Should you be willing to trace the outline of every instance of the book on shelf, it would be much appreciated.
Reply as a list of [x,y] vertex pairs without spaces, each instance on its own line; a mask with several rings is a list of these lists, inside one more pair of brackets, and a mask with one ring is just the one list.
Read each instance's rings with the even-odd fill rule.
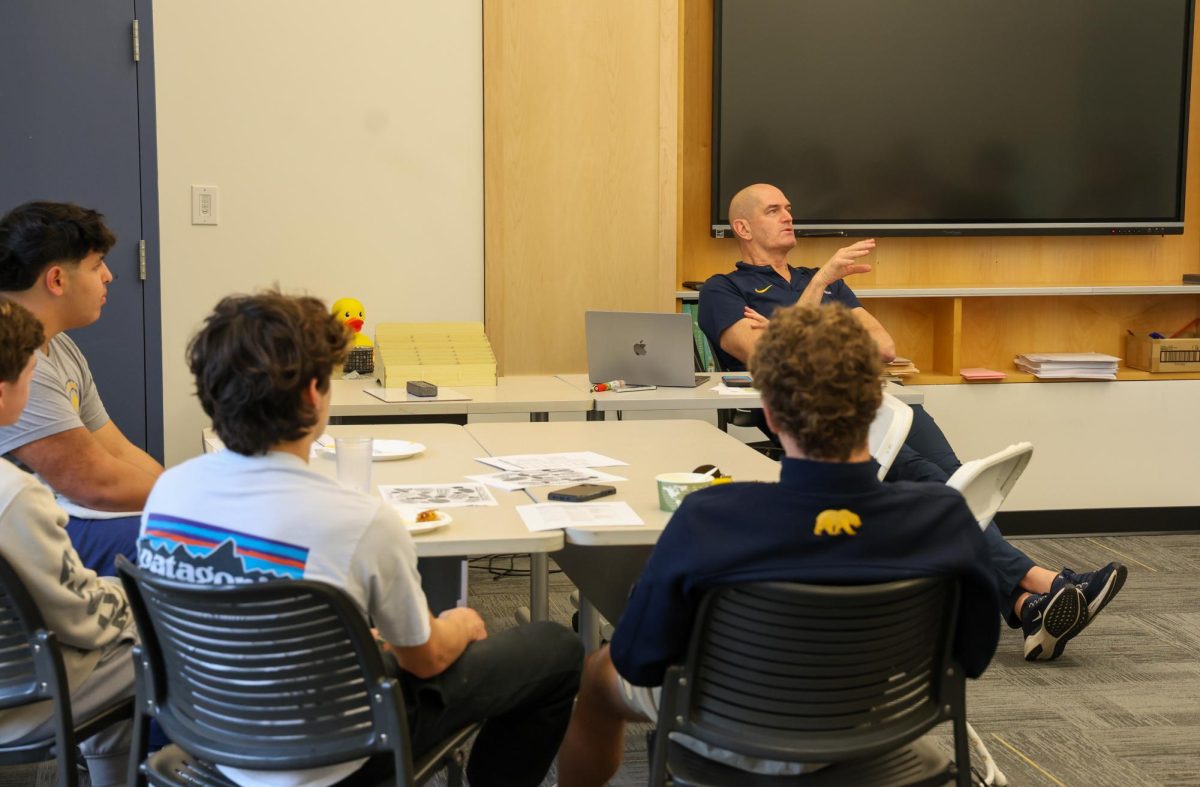
[[909,358],[897,357],[890,362],[884,365],[883,376],[886,379],[894,379],[900,381],[905,377],[912,376],[920,373],[919,370]]
[[1006,378],[1007,374],[1001,371],[976,367],[960,369],[960,374],[963,379],[969,382],[978,382],[999,381]]

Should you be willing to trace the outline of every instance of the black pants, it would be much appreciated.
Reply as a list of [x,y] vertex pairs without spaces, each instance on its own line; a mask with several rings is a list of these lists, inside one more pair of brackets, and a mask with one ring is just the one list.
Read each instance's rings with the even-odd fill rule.
[[[403,671],[388,657],[400,681],[406,704],[414,760],[454,732],[471,723],[484,722],[470,752],[466,774],[472,787],[502,786],[535,787],[541,783],[555,757],[569,721],[582,670],[583,648],[577,636],[556,623],[540,622],[505,630],[471,644],[455,663],[439,675],[423,680]],[[344,783],[366,783],[391,771],[391,758],[376,757]]]

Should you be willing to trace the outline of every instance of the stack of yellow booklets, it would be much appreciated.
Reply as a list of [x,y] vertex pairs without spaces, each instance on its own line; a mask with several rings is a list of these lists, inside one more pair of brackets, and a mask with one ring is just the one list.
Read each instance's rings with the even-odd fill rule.
[[403,388],[408,380],[422,380],[441,386],[494,386],[496,382],[496,359],[481,323],[473,322],[441,322],[437,323],[386,323],[377,325],[375,339],[375,373],[378,381],[384,388]]

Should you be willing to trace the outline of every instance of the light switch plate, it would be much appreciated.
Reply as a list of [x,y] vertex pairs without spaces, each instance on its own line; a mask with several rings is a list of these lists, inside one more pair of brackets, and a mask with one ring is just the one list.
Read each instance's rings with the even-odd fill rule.
[[191,189],[192,225],[217,225],[219,220],[218,186],[192,185]]

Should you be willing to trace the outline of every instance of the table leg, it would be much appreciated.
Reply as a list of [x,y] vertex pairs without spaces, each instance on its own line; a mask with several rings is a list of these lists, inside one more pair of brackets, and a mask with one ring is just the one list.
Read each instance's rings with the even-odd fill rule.
[[586,653],[590,654],[600,648],[600,615],[594,606],[581,593],[579,608],[579,634]]
[[543,552],[530,554],[530,616],[533,621],[545,621],[549,619],[549,555]]

